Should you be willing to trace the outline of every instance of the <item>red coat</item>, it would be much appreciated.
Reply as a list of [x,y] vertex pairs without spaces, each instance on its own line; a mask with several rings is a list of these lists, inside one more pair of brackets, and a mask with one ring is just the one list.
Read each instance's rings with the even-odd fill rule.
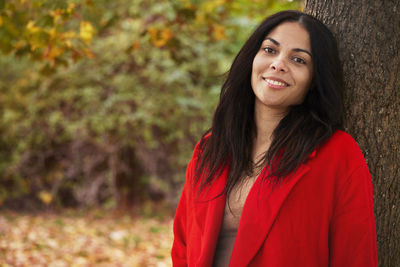
[[[257,266],[280,267],[302,266],[313,267],[329,266],[334,267],[346,267],[357,266],[364,267],[377,266],[376,230],[374,216],[371,178],[366,163],[360,150],[355,141],[347,134],[338,130],[325,145],[312,153],[306,163],[301,165],[291,178],[285,181],[271,191],[269,186],[257,179],[248,196],[244,205],[229,267]],[[186,181],[174,220],[174,241],[172,251],[173,266],[196,266],[203,267],[212,266],[216,246],[223,217],[226,195],[212,199],[223,190],[227,177],[228,169],[227,167],[209,189],[202,191],[196,200],[196,192],[191,185],[197,153],[196,149],[187,169]]]

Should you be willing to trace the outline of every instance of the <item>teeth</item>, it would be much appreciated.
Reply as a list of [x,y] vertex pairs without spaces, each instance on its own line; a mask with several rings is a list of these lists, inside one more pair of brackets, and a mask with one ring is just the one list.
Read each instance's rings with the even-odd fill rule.
[[273,80],[269,79],[265,79],[268,83],[279,86],[287,86],[287,84],[285,83],[280,82]]

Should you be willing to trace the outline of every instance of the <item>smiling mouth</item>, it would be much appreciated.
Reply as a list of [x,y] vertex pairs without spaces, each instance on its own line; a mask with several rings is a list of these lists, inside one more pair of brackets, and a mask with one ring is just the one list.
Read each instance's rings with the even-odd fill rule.
[[288,87],[289,85],[289,84],[282,82],[266,78],[264,78],[262,79],[268,83],[268,84],[273,86],[274,87]]

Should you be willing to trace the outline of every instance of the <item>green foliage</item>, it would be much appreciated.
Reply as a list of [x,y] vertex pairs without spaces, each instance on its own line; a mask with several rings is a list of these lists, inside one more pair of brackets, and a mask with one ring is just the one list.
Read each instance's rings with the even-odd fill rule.
[[0,189],[0,202],[9,205],[27,199],[46,204],[54,203],[62,205],[91,205],[106,203],[111,199],[119,206],[128,200],[140,201],[148,195],[154,198],[183,180],[184,169],[195,143],[209,126],[224,76],[240,47],[262,18],[281,9],[300,8],[299,1],[230,1],[226,0],[204,1],[187,0],[167,1],[138,0],[94,1],[68,1],[0,1],[0,49],[5,55],[0,60],[0,133]]

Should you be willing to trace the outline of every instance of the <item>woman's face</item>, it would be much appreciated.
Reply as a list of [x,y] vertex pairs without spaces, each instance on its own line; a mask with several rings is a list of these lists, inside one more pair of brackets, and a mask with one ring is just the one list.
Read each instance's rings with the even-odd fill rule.
[[313,64],[309,34],[301,24],[294,22],[284,22],[273,29],[265,38],[260,48],[253,61],[251,80],[251,85],[256,97],[255,104],[257,108],[264,106],[286,112],[290,106],[302,103],[309,88],[312,80],[313,72]]

